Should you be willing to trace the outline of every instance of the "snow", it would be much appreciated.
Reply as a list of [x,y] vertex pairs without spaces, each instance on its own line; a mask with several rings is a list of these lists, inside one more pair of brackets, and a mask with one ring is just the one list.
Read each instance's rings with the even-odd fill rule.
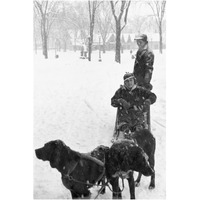
[[[49,52],[49,59],[44,59],[39,50],[34,56],[34,148],[41,148],[47,141],[58,139],[63,140],[71,149],[81,152],[88,152],[92,150],[100,144],[110,146],[114,127],[116,113],[116,109],[110,105],[110,100],[116,91],[123,82],[122,78],[125,72],[132,72],[134,60],[132,59],[129,51],[123,51],[121,64],[114,62],[114,52],[112,51],[102,55],[102,62],[98,62],[98,51],[93,52],[91,62],[80,58],[80,52],[74,52],[70,51],[64,52],[59,52],[59,58],[55,60],[54,51]],[[155,59],[152,83],[154,87],[153,91],[157,96],[157,102],[151,106],[151,116],[152,132],[156,139],[155,169],[156,173],[156,189],[149,191],[148,186],[150,181],[150,177],[142,177],[140,187],[136,188],[136,199],[166,199],[166,121],[166,98],[165,93],[166,89],[165,68],[165,50],[162,55],[155,49]],[[34,198],[39,199],[71,199],[71,193],[62,185],[60,173],[57,170],[50,167],[49,162],[44,162],[37,159],[34,154]],[[112,198],[112,193],[107,187],[105,195],[99,195],[98,199],[108,199]],[[125,199],[129,199],[129,191],[127,181],[125,181],[125,187],[122,196]],[[93,187],[91,190],[92,194],[92,199],[96,197],[99,187]]]

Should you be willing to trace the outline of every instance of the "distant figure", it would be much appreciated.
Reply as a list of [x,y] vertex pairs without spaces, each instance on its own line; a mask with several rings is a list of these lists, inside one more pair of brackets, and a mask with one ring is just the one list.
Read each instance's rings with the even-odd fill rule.
[[85,44],[83,43],[82,42],[81,51],[81,57],[79,58],[84,59],[88,58],[87,57],[87,48]]
[[79,58],[83,58],[84,52],[84,48],[82,43],[81,48],[81,57]]
[[86,60],[87,56],[87,48],[85,44],[83,46],[84,57]]
[[136,79],[138,85],[143,87],[149,90],[152,90],[152,86],[150,82],[152,77],[153,68],[154,60],[154,55],[152,51],[153,50],[150,50],[148,46],[148,42],[147,35],[143,34],[136,36],[136,38],[135,39],[139,48],[136,54],[136,57],[134,65],[133,73]]

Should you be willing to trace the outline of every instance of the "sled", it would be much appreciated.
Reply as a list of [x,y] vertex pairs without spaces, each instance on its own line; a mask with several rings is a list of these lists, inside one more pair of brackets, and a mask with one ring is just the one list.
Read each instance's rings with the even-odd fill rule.
[[[124,134],[125,134],[124,132],[120,131],[120,127],[124,125],[123,123],[119,123],[118,117],[119,113],[119,109],[118,111],[119,108],[117,108],[117,110],[115,124],[114,128],[113,137],[112,141],[124,138]],[[145,113],[144,111],[145,125],[146,126],[145,129],[148,129],[151,133],[151,125],[150,110],[150,105]]]

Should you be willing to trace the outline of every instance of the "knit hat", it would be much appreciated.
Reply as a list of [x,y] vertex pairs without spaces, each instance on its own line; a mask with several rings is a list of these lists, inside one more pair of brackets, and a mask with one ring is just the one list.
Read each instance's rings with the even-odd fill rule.
[[124,81],[129,80],[127,79],[133,78],[135,83],[135,78],[133,74],[134,73],[131,73],[127,72],[123,77]]

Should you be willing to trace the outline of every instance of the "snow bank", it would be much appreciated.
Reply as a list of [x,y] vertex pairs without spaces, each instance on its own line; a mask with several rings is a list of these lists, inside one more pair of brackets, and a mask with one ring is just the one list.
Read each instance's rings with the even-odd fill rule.
[[[115,108],[111,107],[110,100],[116,90],[123,82],[122,78],[125,72],[132,72],[134,62],[131,58],[129,51],[125,51],[122,55],[122,64],[114,63],[114,52],[106,52],[106,54],[102,54],[102,62],[98,62],[98,52],[93,52],[91,61],[80,59],[80,52],[60,52],[58,60],[54,58],[54,52],[49,52],[49,59],[45,60],[42,56],[40,51],[34,58],[34,68],[35,72],[34,81],[34,148],[40,148],[45,143],[51,140],[60,139],[73,149],[82,152],[88,152],[92,150],[97,146],[101,144],[110,146],[114,127],[116,112]],[[156,188],[150,192],[148,188],[150,177],[142,177],[140,188],[136,188],[136,199],[165,199],[166,193],[166,182],[165,169],[166,163],[165,158],[166,134],[165,136],[166,108],[165,93],[166,89],[165,74],[165,52],[162,56],[155,50],[155,60],[153,77],[152,82],[154,87],[153,91],[157,96],[157,102],[151,108],[151,115],[152,131],[157,141],[155,160],[156,182]],[[34,198],[39,199],[71,199],[70,192],[62,184],[60,174],[57,170],[50,167],[49,163],[38,160],[34,155]],[[110,199],[112,195],[108,188],[106,194],[98,196],[99,199]],[[129,190],[125,181],[125,188],[123,192],[123,198],[129,198]],[[91,189],[92,193],[92,198],[95,197],[99,188],[95,187]]]

